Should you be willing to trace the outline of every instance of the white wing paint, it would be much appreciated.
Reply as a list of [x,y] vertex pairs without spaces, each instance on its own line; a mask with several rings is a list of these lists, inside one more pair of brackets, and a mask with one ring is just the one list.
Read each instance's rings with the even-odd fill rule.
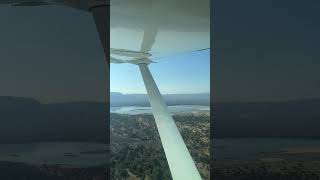
[[164,101],[150,72],[146,64],[139,64],[139,66],[143,79],[148,95],[153,114],[155,119],[158,130],[163,148],[165,153],[170,170],[173,180],[201,180],[201,177],[190,154],[178,129],[171,115],[168,110],[167,106]]

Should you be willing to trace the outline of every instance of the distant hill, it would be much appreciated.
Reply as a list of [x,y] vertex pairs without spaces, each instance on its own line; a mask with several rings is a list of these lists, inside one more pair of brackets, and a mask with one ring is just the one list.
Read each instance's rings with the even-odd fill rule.
[[[210,105],[210,94],[208,93],[200,93],[198,94],[173,94],[163,95],[163,96],[165,100],[168,105]],[[115,92],[111,92],[110,97],[111,100],[110,103],[111,106],[149,106],[149,103],[148,98],[146,94],[124,94]]]
[[[105,103],[85,102],[42,104],[32,98],[4,97],[0,97],[0,143],[18,143],[48,141],[83,141],[106,142],[109,137],[108,131],[109,119],[107,112],[108,108]],[[233,137],[290,137],[313,138],[320,138],[320,99],[310,99],[306,100],[301,100],[282,102],[268,102],[246,103],[235,102],[225,103],[214,103],[211,107],[215,113],[210,117],[214,117],[211,124],[211,136],[216,138]],[[182,96],[167,96],[169,104],[173,104],[177,102],[182,102],[188,104],[188,99]],[[128,96],[138,98],[146,95]],[[119,97],[127,96],[118,93]],[[205,97],[205,95],[200,95],[196,97]],[[125,97],[123,102],[127,102]],[[141,104],[145,103],[144,99]]]
[[283,137],[320,138],[320,99],[307,99],[305,100],[298,100],[283,102],[270,102],[248,103],[214,103],[211,107],[214,112],[213,118],[211,125],[211,138],[236,137]]
[[36,142],[43,141],[93,141],[106,142],[108,137],[107,128],[109,123],[106,111],[109,109],[102,103],[86,102],[67,103],[47,104],[42,104],[35,100],[29,98],[7,97],[0,97],[0,143]]

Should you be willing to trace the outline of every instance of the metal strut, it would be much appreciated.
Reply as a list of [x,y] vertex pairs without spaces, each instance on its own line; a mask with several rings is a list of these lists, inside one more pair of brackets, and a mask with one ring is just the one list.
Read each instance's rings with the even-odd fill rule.
[[[93,6],[90,10],[92,13],[97,30],[99,34],[100,41],[103,48],[106,62],[107,66],[106,67],[106,75],[107,75],[105,87],[107,91],[106,92],[110,90],[110,5],[109,1],[106,0],[101,2],[106,2],[101,5],[99,5]],[[109,138],[106,138],[106,142],[108,145],[106,149],[108,154],[110,155],[110,145],[109,147],[110,142],[110,129],[111,128],[106,128],[106,137],[109,137]],[[109,111],[110,103],[110,93],[106,93],[106,109],[107,107],[106,112]],[[107,117],[105,123],[106,121],[106,127],[110,126],[110,117]],[[108,178],[111,175],[110,168],[106,168],[106,173]],[[106,157],[106,162],[108,162],[110,157]]]
[[156,84],[148,67],[148,65],[143,63],[144,64],[139,64],[139,66],[142,76],[147,92],[152,110],[156,123],[160,137],[164,150],[173,180],[201,180],[201,177],[189,152],[179,131],[168,109]]
[[103,4],[103,5],[92,7],[90,10],[92,13],[100,39],[102,47],[103,47],[104,53],[108,66],[109,68],[110,60],[110,16],[110,8],[109,4]]

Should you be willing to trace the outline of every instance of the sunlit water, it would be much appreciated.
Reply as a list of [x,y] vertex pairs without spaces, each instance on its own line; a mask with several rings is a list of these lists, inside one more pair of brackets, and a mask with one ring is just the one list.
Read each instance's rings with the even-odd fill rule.
[[107,156],[105,152],[106,148],[106,144],[92,143],[58,142],[52,142],[48,143],[39,143],[17,144],[0,144],[0,161],[21,162],[32,164],[62,164],[82,166],[91,166],[105,164],[107,163]]
[[[318,160],[320,159],[320,139],[308,139],[286,138],[226,138],[222,139],[213,139],[211,142],[212,152],[212,157],[217,160],[254,160],[266,158],[271,158],[289,160],[305,160],[309,158],[311,159]],[[298,149],[298,153],[287,153],[295,150]],[[307,152],[311,150],[311,153]],[[300,149],[302,149],[300,153]]]
[[[126,106],[122,107],[110,107],[110,111],[111,113],[124,114],[134,115],[141,114],[151,114],[152,112],[151,107],[147,107],[131,106]],[[210,106],[192,105],[179,105],[175,106],[168,106],[168,110],[172,113],[185,112],[193,112],[206,111],[210,111]]]

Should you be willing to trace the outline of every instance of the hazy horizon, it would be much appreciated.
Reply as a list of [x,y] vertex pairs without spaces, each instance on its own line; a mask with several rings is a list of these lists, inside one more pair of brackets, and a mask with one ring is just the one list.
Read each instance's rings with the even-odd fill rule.
[[[217,104],[224,103],[280,103],[285,102],[304,101],[314,101],[320,100],[320,97],[303,97],[301,98],[284,99],[274,100],[251,100],[243,101],[239,100],[239,101],[234,100],[230,100],[220,101],[211,102],[211,105],[217,103]],[[105,100],[98,101],[92,100],[85,100],[65,101],[41,101],[41,99],[33,98],[35,97],[19,96],[14,96],[0,95],[0,98],[6,97],[19,99],[20,98],[31,99],[36,101],[42,104],[47,104],[66,103],[76,103],[80,102],[97,103],[104,103],[107,101]],[[161,94],[165,97],[166,96],[174,96],[178,95],[178,96],[182,95],[186,96],[199,95],[206,95],[211,96],[213,95],[207,92],[198,92],[196,93],[179,93],[165,94]],[[110,92],[110,95],[133,96],[137,95],[140,96],[145,96],[147,99],[147,94],[145,93],[127,93],[129,94],[118,92]],[[210,101],[210,98],[208,98],[208,101]]]

